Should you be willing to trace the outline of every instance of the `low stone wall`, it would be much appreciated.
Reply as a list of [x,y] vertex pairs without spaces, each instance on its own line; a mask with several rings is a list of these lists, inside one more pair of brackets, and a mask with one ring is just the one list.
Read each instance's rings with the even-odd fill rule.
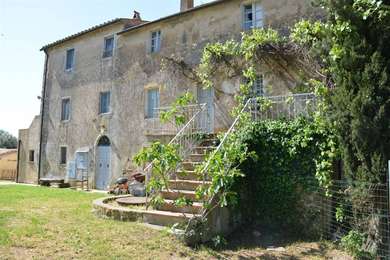
[[101,198],[93,201],[93,213],[97,216],[101,218],[110,219],[121,221],[142,221],[144,212],[145,211],[141,210],[134,209],[108,204],[112,201],[119,198],[129,197],[132,195],[126,195],[124,196],[120,196]]

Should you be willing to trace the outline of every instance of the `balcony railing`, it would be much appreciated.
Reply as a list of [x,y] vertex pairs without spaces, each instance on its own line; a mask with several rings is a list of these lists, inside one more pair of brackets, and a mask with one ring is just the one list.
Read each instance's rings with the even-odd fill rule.
[[[174,136],[182,129],[184,125],[182,124],[177,125],[174,118],[170,120],[166,121],[161,120],[162,113],[169,111],[172,107],[162,107],[154,109],[152,117],[145,119],[145,129],[146,135],[155,136]],[[176,114],[183,116],[182,120],[185,124],[189,122],[197,114],[195,121],[191,123],[195,124],[200,129],[205,130],[210,122],[210,120],[207,114],[207,110],[204,104],[194,104],[185,106],[179,109]]]
[[290,120],[302,115],[307,116],[315,110],[317,103],[315,95],[312,93],[305,93],[301,94],[297,94],[280,96],[267,96],[259,98],[253,98],[249,100],[246,106],[245,111],[250,113],[254,121],[258,121],[268,119],[274,120],[284,118]]

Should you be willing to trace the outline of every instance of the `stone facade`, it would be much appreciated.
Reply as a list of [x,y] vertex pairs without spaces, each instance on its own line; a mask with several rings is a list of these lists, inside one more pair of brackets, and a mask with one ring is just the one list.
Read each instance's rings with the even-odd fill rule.
[[41,116],[36,116],[28,129],[19,130],[19,143],[18,147],[19,151],[18,166],[18,171],[17,182],[24,183],[29,183],[33,184],[38,182],[38,171],[39,149],[40,127]]
[[[75,160],[75,154],[78,149],[87,147],[89,152],[89,164],[88,169],[91,187],[96,187],[97,145],[102,136],[108,137],[111,149],[109,183],[113,182],[127,168],[136,170],[130,160],[138,150],[155,138],[146,134],[150,123],[146,116],[147,91],[151,89],[159,89],[160,106],[168,106],[181,92],[192,91],[196,97],[199,86],[188,78],[162,69],[162,57],[181,57],[187,64],[198,64],[203,47],[209,42],[222,41],[239,38],[243,29],[243,9],[245,5],[254,1],[232,0],[223,0],[191,9],[153,22],[146,22],[141,25],[129,26],[129,20],[120,20],[43,48],[47,56],[47,65],[44,103],[41,172],[42,177],[48,176],[65,177],[67,173],[67,164],[61,164],[61,147],[66,147],[66,161]],[[258,2],[262,6],[264,27],[275,28],[286,33],[289,25],[305,16],[316,14],[310,4],[310,0],[263,0]],[[221,79],[216,86],[214,93],[214,123],[212,127],[215,132],[225,130],[231,123],[229,113],[232,106],[233,96],[239,87],[240,79],[227,80]],[[273,68],[262,68],[266,92],[272,95],[289,93],[296,83],[293,79],[289,80],[281,79]],[[99,102],[100,92],[111,92],[109,113],[99,114]],[[109,36],[114,36],[115,46],[112,58],[103,58],[104,39]],[[158,53],[151,53],[151,33],[161,31],[161,45]],[[69,120],[61,121],[62,98],[70,98],[71,110]],[[65,71],[66,53],[72,47],[75,51],[74,68],[70,71]],[[37,134],[35,129],[21,130],[20,137],[22,144],[31,139],[30,135]],[[21,158],[22,169],[26,168],[24,149]]]

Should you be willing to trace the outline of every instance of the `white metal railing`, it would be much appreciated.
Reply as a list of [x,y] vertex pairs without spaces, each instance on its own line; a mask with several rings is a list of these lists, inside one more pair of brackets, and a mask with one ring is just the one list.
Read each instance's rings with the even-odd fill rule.
[[[206,104],[197,104],[195,105],[191,105],[191,111],[194,111],[186,124],[179,130],[175,136],[169,143],[169,145],[176,145],[179,150],[178,153],[182,158],[186,158],[201,141],[202,141],[203,135],[208,133],[208,128],[209,121],[207,115],[207,108]],[[156,161],[152,161],[148,166],[144,168],[143,172],[146,176],[146,185],[152,173],[153,165]]]
[[[165,121],[161,120],[161,115],[171,109],[171,107],[160,107],[154,109],[151,117],[146,119],[146,124],[145,128],[146,130],[146,134],[148,135],[165,136],[163,135],[173,136],[177,134],[183,126],[177,126],[174,120]],[[200,111],[202,106],[198,104],[193,104],[191,105],[183,106],[176,112],[181,114],[184,118],[184,122],[189,122],[194,115]],[[205,114],[204,111],[200,113]]]
[[301,94],[297,94],[278,96],[266,96],[259,98],[253,98],[249,99],[249,103],[247,105],[247,110],[251,115],[254,121],[269,119],[275,120],[280,118],[293,119],[300,115],[307,116],[316,109],[316,96],[312,93],[303,93]]
[[[316,96],[312,93],[304,93],[302,94],[296,94],[281,96],[267,96],[256,98],[252,98],[248,99],[240,113],[236,118],[233,123],[223,137],[219,145],[213,152],[205,165],[202,169],[201,173],[203,176],[203,182],[207,179],[208,172],[211,162],[214,158],[223,148],[226,143],[226,141],[233,132],[235,132],[238,125],[243,117],[244,117],[247,112],[253,121],[258,121],[270,119],[274,120],[284,118],[289,119],[293,119],[300,115],[307,116],[316,109]],[[204,208],[202,214],[204,217],[207,213],[208,209]],[[208,198],[210,204],[216,198],[212,198]]]

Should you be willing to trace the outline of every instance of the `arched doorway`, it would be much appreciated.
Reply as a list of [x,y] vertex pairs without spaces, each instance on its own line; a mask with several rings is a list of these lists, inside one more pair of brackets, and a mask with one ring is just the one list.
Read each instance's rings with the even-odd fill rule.
[[96,166],[95,181],[95,185],[96,189],[101,190],[106,190],[109,184],[110,173],[111,161],[111,143],[108,137],[106,136],[102,136],[99,140],[97,144],[96,155]]

